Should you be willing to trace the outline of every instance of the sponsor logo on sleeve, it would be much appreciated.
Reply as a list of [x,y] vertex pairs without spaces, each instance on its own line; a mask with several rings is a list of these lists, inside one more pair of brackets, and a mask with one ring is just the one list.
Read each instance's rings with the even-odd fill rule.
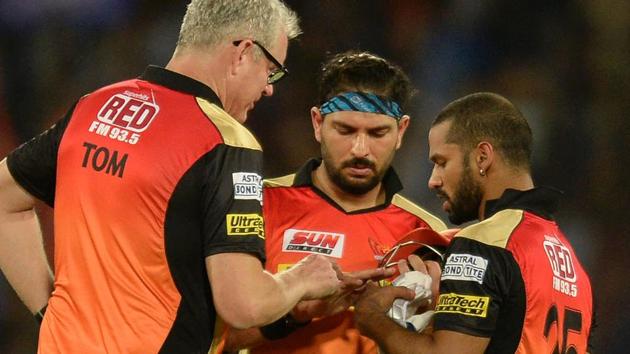
[[226,218],[227,236],[247,236],[254,235],[264,239],[264,224],[262,216],[257,214],[227,214]]
[[482,284],[483,280],[488,264],[488,260],[482,257],[468,254],[451,254],[447,259],[442,274],[441,280],[473,281]]
[[282,252],[297,252],[321,254],[337,258],[341,258],[343,253],[345,235],[343,234],[320,231],[315,231],[292,229],[288,229],[284,231]]
[[247,172],[237,172],[232,174],[233,185],[234,189],[234,199],[239,200],[258,200],[262,205],[262,185],[263,179],[259,174]]
[[445,294],[441,294],[438,299],[435,311],[438,313],[454,313],[468,316],[479,317],[487,317],[487,313],[489,305],[490,298],[486,296],[481,296],[463,295],[455,293],[449,293]]
[[552,285],[554,290],[575,298],[578,295],[577,276],[574,266],[574,264],[570,250],[564,245],[554,236],[545,235],[545,241],[543,241],[543,246],[551,267],[553,274]]

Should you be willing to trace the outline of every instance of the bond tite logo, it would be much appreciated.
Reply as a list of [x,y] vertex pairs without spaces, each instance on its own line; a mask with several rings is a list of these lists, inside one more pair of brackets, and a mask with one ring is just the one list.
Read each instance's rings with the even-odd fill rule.
[[482,284],[489,261],[485,258],[468,254],[451,254],[447,259],[445,263],[441,278],[443,280],[473,281]]
[[254,235],[264,239],[265,238],[264,231],[264,224],[262,216],[255,214],[227,214],[226,218],[227,234],[229,236],[247,236]]
[[232,173],[233,186],[234,188],[234,199],[239,200],[257,200],[262,204],[262,177],[255,173],[242,172]]
[[555,290],[567,295],[574,297],[576,297],[578,292],[577,283],[577,276],[575,271],[574,264],[570,250],[565,246],[554,236],[545,235],[545,241],[543,241],[543,246],[549,260],[553,275],[552,285]]
[[292,229],[288,229],[284,232],[283,243],[283,252],[297,252],[321,254],[337,258],[341,258],[343,253],[345,235],[343,234],[333,233],[321,231],[315,231]]

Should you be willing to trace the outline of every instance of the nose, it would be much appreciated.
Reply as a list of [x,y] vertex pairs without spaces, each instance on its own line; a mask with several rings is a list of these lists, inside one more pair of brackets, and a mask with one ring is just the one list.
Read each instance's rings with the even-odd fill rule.
[[437,173],[436,172],[436,168],[434,167],[428,181],[428,188],[431,189],[436,189],[441,187],[442,186],[442,182]]
[[359,133],[361,134],[357,134],[354,140],[351,152],[355,156],[360,157],[364,157],[368,155],[369,153],[367,143],[367,139],[366,134]]
[[273,94],[273,86],[272,84],[268,84],[264,87],[262,95],[263,94],[265,96],[272,96]]

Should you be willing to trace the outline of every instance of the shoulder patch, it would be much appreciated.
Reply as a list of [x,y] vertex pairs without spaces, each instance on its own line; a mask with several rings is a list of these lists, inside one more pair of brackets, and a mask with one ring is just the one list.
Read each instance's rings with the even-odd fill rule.
[[224,143],[230,146],[263,151],[259,143],[251,132],[222,109],[216,105],[211,103],[204,99],[197,97],[196,100],[199,106],[209,119],[217,128],[222,136]]
[[524,213],[522,210],[508,209],[497,213],[490,218],[467,227],[458,232],[454,237],[463,237],[478,241],[485,244],[498,247],[505,248],[509,239],[513,232],[523,219]]
[[446,224],[440,219],[422,208],[413,202],[404,197],[399,194],[395,194],[392,199],[392,204],[397,206],[417,216],[423,220],[435,231],[439,232],[447,229]]
[[295,174],[292,174],[284,176],[275,178],[268,179],[263,180],[263,186],[267,188],[278,187],[287,187],[292,186],[295,178]]

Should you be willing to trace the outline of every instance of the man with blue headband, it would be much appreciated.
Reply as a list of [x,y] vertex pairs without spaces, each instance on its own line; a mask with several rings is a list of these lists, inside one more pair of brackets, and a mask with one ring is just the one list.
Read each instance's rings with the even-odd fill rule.
[[[309,160],[297,173],[265,181],[263,213],[265,217],[267,270],[274,273],[281,272],[310,254],[321,254],[330,257],[345,271],[351,272],[376,267],[387,251],[411,230],[423,227],[439,231],[447,228],[442,221],[400,195],[402,185],[391,165],[396,152],[400,147],[410,120],[404,109],[412,93],[410,82],[401,69],[382,58],[366,52],[346,52],[332,57],[323,65],[319,84],[320,104],[310,110],[315,138],[321,145],[321,158]],[[352,303],[352,295],[338,301],[329,301],[325,306],[320,302],[301,302],[291,313],[282,329],[265,327],[259,332],[233,333],[227,345],[231,349],[254,346],[262,341],[261,335],[270,340],[252,349],[251,353],[377,353],[374,341],[360,335],[354,325],[351,311],[345,310]]]

